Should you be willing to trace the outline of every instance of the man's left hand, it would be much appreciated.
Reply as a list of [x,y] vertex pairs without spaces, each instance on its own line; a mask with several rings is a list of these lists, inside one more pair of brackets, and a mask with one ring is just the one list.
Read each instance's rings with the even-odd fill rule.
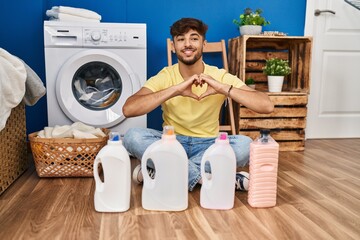
[[207,83],[207,89],[204,93],[199,96],[199,100],[200,100],[208,96],[217,94],[221,94],[220,89],[221,91],[221,87],[223,84],[217,81],[210,76],[205,74],[200,74],[199,76],[200,86],[203,87],[201,86],[205,83]]

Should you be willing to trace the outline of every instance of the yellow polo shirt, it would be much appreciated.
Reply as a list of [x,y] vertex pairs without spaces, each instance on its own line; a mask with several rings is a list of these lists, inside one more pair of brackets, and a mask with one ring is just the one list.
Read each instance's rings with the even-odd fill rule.
[[[189,97],[177,96],[166,101],[162,104],[163,116],[163,126],[168,125],[174,126],[176,134],[195,137],[217,137],[219,130],[219,113],[226,96],[221,94],[215,94],[207,97],[199,101]],[[158,74],[152,77],[146,82],[144,86],[154,92],[156,92],[178,84],[184,81],[179,71],[178,63],[171,66],[163,68]],[[220,82],[239,88],[243,86],[244,84],[239,78],[226,72],[224,69],[220,69],[214,66],[204,64],[204,74],[208,75]],[[206,91],[206,85],[195,87],[195,85],[192,87],[193,93],[199,96]]]

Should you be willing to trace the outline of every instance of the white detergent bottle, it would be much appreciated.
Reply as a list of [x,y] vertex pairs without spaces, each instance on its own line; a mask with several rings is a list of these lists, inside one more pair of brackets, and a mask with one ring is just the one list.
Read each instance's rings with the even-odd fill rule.
[[[147,210],[168,211],[181,211],[187,209],[188,205],[188,160],[187,155],[183,147],[176,139],[173,126],[164,126],[162,139],[155,142],[148,147],[144,153],[141,162],[142,173],[144,180],[142,194],[142,207]],[[147,164],[152,161],[155,170],[155,174],[152,179],[147,172]]]
[[[107,145],[102,148],[96,156],[93,169],[94,169],[95,189],[94,200],[95,210],[99,212],[123,212],[128,210],[130,206],[131,178],[131,170],[130,159],[127,151],[122,144],[119,133],[111,131]],[[104,178],[104,182],[100,178],[98,168],[101,162]]]
[[[209,209],[225,210],[233,208],[234,204],[235,191],[236,169],[236,157],[234,151],[229,143],[228,134],[224,132],[220,132],[219,137],[214,141],[216,142],[206,150],[202,158],[201,165],[202,184],[200,194],[200,203],[201,207]],[[211,169],[211,175],[205,172],[205,164],[209,164]]]
[[265,129],[260,131],[260,137],[250,144],[250,152],[249,175],[249,179],[248,202],[250,206],[259,208],[272,207],[276,205],[277,189],[278,155],[279,157],[279,144],[269,135],[270,131]]

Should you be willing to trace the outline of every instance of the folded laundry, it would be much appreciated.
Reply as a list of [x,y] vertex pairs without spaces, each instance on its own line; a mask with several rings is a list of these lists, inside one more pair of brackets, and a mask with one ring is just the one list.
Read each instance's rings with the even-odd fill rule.
[[101,15],[93,11],[87,9],[70,7],[66,6],[55,6],[51,9],[60,13],[64,13],[78,16],[86,18],[101,20]]
[[55,6],[51,8],[52,9],[46,11],[46,15],[51,19],[49,20],[68,21],[89,22],[100,22],[100,21],[102,17],[97,13],[93,11],[81,8],[68,7],[64,6]]
[[86,132],[84,132],[74,129],[73,132],[74,138],[79,139],[95,138],[96,138],[98,137],[90,133]]
[[96,128],[85,124],[80,122],[76,122],[71,125],[65,125],[61,126],[57,125],[53,127],[45,127],[43,130],[39,131],[37,136],[40,138],[68,138],[83,139],[103,137],[107,135],[99,128]]
[[71,127],[75,129],[77,129],[81,131],[91,131],[95,129],[95,127],[85,124],[81,122],[76,122],[72,124]]
[[81,17],[69,14],[62,13],[58,13],[57,16],[59,17],[51,17],[50,20],[60,21],[67,22],[65,21],[80,22],[100,22],[100,20],[88,18]]
[[73,129],[69,125],[66,125],[62,126],[55,126],[52,131],[51,134],[52,137],[55,138],[72,138],[73,136],[73,132],[72,134]]

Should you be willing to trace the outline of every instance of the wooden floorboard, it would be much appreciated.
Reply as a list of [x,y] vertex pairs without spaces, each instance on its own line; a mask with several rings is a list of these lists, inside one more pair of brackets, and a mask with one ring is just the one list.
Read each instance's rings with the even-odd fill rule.
[[[144,210],[141,206],[141,185],[132,185],[130,210],[124,213],[99,213],[94,210],[93,198],[95,185],[93,178],[39,178],[33,166],[28,170],[0,196],[0,239],[135,239],[360,239],[360,139],[328,139],[324,140],[307,140],[304,152],[280,152],[278,182],[277,204],[274,208],[258,209],[250,207],[247,201],[247,192],[236,192],[234,209],[224,211],[207,210],[200,207],[200,186],[189,194],[189,208],[181,212],[160,212]],[[137,164],[139,160],[132,160],[132,168]]]

